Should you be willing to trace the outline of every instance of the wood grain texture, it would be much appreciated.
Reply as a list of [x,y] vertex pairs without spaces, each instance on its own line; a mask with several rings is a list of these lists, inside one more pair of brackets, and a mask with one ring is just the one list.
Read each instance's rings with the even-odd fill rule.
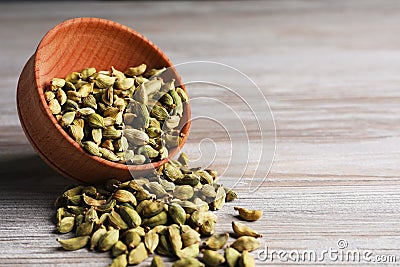
[[[237,2],[119,3],[96,2],[53,4],[0,4],[0,76],[2,80],[0,84],[0,214],[0,266],[106,266],[110,261],[108,254],[90,253],[86,251],[66,252],[59,250],[51,219],[54,213],[52,202],[65,187],[73,183],[55,173],[38,158],[26,139],[18,122],[15,100],[17,78],[24,64],[31,55],[43,35],[56,24],[71,17],[86,16],[104,17],[126,25],[142,33],[162,49],[174,63],[198,60],[209,60],[224,63],[240,69],[256,82],[268,100],[274,115],[277,133],[275,159],[268,177],[256,193],[249,193],[245,186],[237,188],[242,199],[226,206],[220,213],[219,231],[226,231],[234,216],[233,205],[264,209],[264,218],[251,225],[264,235],[263,242],[271,249],[323,250],[336,247],[338,239],[346,239],[350,249],[369,250],[375,254],[396,255],[400,262],[400,184],[399,173],[400,137],[399,133],[400,117],[400,75],[400,38],[400,3],[396,1],[298,1]],[[229,141],[222,135],[213,135],[213,130],[209,128],[209,121],[193,122],[190,138],[184,148],[190,154],[196,156],[207,153],[197,143],[207,137],[212,139],[223,155],[230,151]],[[239,86],[251,105],[261,110],[257,96],[244,84]],[[231,164],[226,182],[233,181],[242,171],[239,164]],[[257,261],[257,266],[294,265],[294,263]],[[223,172],[226,164],[222,156],[212,166]],[[338,265],[343,263],[328,260],[320,263],[302,263],[306,265]],[[198,108],[214,110],[216,105],[205,105],[199,107],[193,106],[193,113]],[[256,130],[250,137],[251,144],[257,147]],[[225,120],[234,122],[233,114],[225,113]],[[251,156],[250,165],[258,163]],[[239,129],[231,134],[241,135]],[[193,98],[197,93],[189,89]],[[220,97],[216,91],[213,97]]]

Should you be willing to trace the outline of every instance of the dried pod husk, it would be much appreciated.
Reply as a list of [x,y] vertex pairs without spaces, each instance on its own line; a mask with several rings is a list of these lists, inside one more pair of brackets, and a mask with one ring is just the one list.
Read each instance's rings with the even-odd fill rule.
[[189,100],[189,98],[186,92],[186,90],[185,92],[182,88],[179,87],[175,88],[175,89],[177,93],[181,99],[182,102],[188,102]]
[[93,85],[95,84],[91,83],[87,83],[83,85],[79,88],[78,93],[82,96],[80,97],[84,98],[90,95],[93,91]]
[[208,236],[213,235],[215,231],[216,223],[214,220],[210,219],[206,219],[202,225],[200,227],[200,233],[203,235]]
[[114,83],[116,79],[116,77],[111,77],[107,75],[99,73],[96,77],[95,80],[95,84],[98,88],[102,89],[106,89],[112,86]]
[[101,144],[100,146],[103,148],[105,148],[111,151],[114,151],[114,147],[113,143],[111,139],[106,139],[108,140],[104,140]]
[[236,236],[249,236],[253,237],[258,238],[262,237],[262,235],[258,233],[250,227],[242,223],[233,221],[232,224],[232,228]]
[[129,203],[134,206],[138,205],[137,204],[137,201],[135,197],[131,192],[127,190],[120,189],[116,191],[115,191],[113,195],[113,199],[114,198],[118,201],[124,203]]
[[127,255],[126,254],[122,254],[118,256],[119,257],[114,258],[112,262],[109,266],[110,267],[126,267],[128,263],[127,259]]
[[206,266],[215,267],[216,267],[224,263],[225,263],[225,257],[218,252],[216,251],[205,249],[206,250],[202,250],[203,255],[202,260],[206,265]]
[[160,183],[156,182],[150,182],[147,187],[150,193],[155,194],[158,199],[162,198],[168,194],[164,188]]
[[180,117],[178,116],[172,116],[170,117],[166,120],[164,125],[169,129],[173,129],[179,126],[180,122]]
[[120,256],[118,255],[124,254],[128,251],[127,247],[123,242],[119,240],[112,248],[112,255],[115,257]]
[[138,264],[142,262],[146,259],[148,258],[148,253],[144,244],[145,243],[140,243],[137,247],[130,251],[130,252],[128,256],[128,262],[130,265],[134,265]]
[[49,101],[48,106],[51,112],[55,115],[61,113],[61,107],[57,99],[53,99]]
[[157,232],[153,229],[151,230],[145,234],[144,238],[144,242],[149,252],[149,253],[153,254],[159,243],[159,236]]
[[[83,140],[84,136],[84,132],[82,127],[77,125],[69,125],[68,130],[70,135],[75,141],[79,143]],[[88,145],[89,150],[90,149],[89,146],[91,145]]]
[[89,95],[83,98],[82,99],[82,105],[85,107],[91,108],[95,110],[97,109],[97,102],[94,96],[93,95]]
[[118,229],[119,229],[123,230],[128,229],[128,225],[126,223],[122,218],[121,215],[114,210],[112,210],[108,218],[109,224],[114,227]]
[[71,100],[77,103],[81,103],[82,102],[82,98],[80,93],[75,91],[67,91],[66,93],[67,95],[67,99],[70,100]]
[[164,121],[169,117],[169,113],[168,112],[163,106],[159,105],[154,105],[151,110],[150,113],[151,116],[155,118],[159,121]]
[[173,192],[173,196],[181,200],[187,200],[193,197],[194,193],[194,190],[192,186],[188,185],[179,185],[181,186],[176,186]]
[[136,88],[134,93],[133,95],[133,99],[140,103],[145,104],[149,103],[148,102],[148,95],[145,88],[144,83],[142,83]]
[[198,210],[195,210],[190,216],[188,221],[190,225],[194,227],[198,227],[204,224],[205,219],[204,214],[206,214],[202,211]]
[[201,262],[194,258],[183,258],[175,262],[174,263],[172,266],[173,267],[205,267],[205,265]]
[[91,113],[88,117],[88,123],[91,128],[105,128],[104,123],[103,117],[96,113],[92,114]]
[[134,86],[135,80],[134,78],[125,78],[123,79],[117,80],[115,83],[115,87],[116,89],[127,90]]
[[162,80],[155,79],[146,82],[142,84],[144,84],[146,93],[149,95],[153,94],[157,92],[161,89],[162,84]]
[[179,163],[180,163],[184,166],[188,166],[189,164],[189,159],[186,153],[182,152],[178,158],[179,159],[177,159]]
[[124,221],[128,224],[129,228],[134,228],[141,225],[142,221],[142,220],[138,213],[133,209],[128,207],[122,206],[120,206],[119,209],[120,214]]
[[63,108],[65,112],[72,111],[77,111],[79,108],[78,104],[75,101],[68,99],[64,105]]
[[181,228],[181,232],[182,232],[181,236],[183,244],[183,247],[187,247],[193,245],[193,244],[197,244],[201,241],[199,233],[190,227],[186,225],[182,225]]
[[186,218],[186,213],[182,206],[176,203],[172,203],[169,207],[168,209],[168,213],[173,222],[180,225],[183,224],[185,224]]
[[75,223],[75,218],[73,217],[63,217],[59,222],[57,226],[57,231],[60,233],[67,233],[73,230]]
[[169,163],[166,163],[162,166],[164,167],[163,170],[164,175],[172,181],[174,182],[176,180],[184,177],[180,169]]
[[51,85],[52,92],[53,91],[57,91],[57,89],[64,87],[64,86],[66,82],[64,79],[58,78],[53,78],[50,83]]
[[203,184],[213,184],[214,182],[214,180],[212,176],[207,172],[203,170],[199,170],[195,172],[196,174],[200,176],[200,182]]
[[223,234],[215,234],[208,238],[204,243],[205,247],[212,250],[218,250],[222,248],[226,245],[228,241],[229,235],[230,234],[227,233]]
[[99,242],[99,241],[103,235],[107,233],[107,232],[106,228],[102,225],[101,227],[94,232],[90,240],[90,250],[94,250],[97,246]]
[[57,99],[59,103],[61,106],[65,104],[67,100],[67,96],[65,92],[63,91],[65,90],[59,89],[57,91]]
[[224,187],[226,194],[226,202],[230,202],[238,198],[237,194],[232,189],[225,187]]
[[172,97],[174,101],[175,105],[175,107],[173,111],[173,115],[177,115],[181,117],[182,117],[183,113],[183,105],[182,100],[178,94],[175,90],[170,90],[169,93]]
[[129,76],[137,76],[143,74],[146,70],[147,67],[146,64],[141,64],[135,67],[130,67],[126,69],[124,73]]
[[149,218],[154,216],[160,213],[164,208],[164,203],[160,201],[154,200],[155,201],[150,201],[142,210],[141,215],[145,218]]
[[102,155],[99,150],[99,146],[95,143],[91,141],[86,141],[82,143],[84,149],[89,153],[95,156],[97,156],[101,157]]
[[235,210],[239,212],[239,217],[244,220],[249,221],[255,221],[261,218],[263,213],[263,211],[261,210],[252,210],[240,207],[234,207],[234,211]]
[[149,78],[154,77],[156,77],[162,74],[166,69],[164,66],[163,68],[159,69],[155,69],[155,68],[148,70],[144,73],[143,72],[143,77]]
[[178,185],[189,185],[193,187],[194,187],[199,184],[200,180],[199,176],[193,173],[189,173],[191,174],[185,174],[183,178],[179,178],[174,181],[175,184]]
[[76,195],[68,198],[68,203],[69,205],[78,206],[82,205],[83,199],[82,195]]
[[146,161],[146,157],[142,155],[134,155],[126,159],[129,161],[127,163],[129,164],[140,165],[145,163]]
[[92,222],[83,222],[85,223],[81,223],[77,228],[76,232],[76,236],[90,236],[92,234],[93,230],[94,223]]
[[81,76],[81,73],[77,72],[73,72],[69,74],[68,74],[65,79],[66,82],[76,83],[80,80]]
[[260,246],[260,241],[257,239],[253,237],[249,236],[241,236],[231,244],[231,247],[241,252],[245,250],[250,251],[252,251],[258,249]]
[[225,258],[227,263],[229,267],[236,267],[239,260],[241,256],[240,252],[239,252],[235,249],[231,247],[227,247],[225,250]]
[[167,256],[173,256],[173,252],[171,247],[170,242],[167,237],[167,234],[160,234],[159,237],[159,243],[157,247],[155,252],[160,255]]
[[141,241],[141,237],[137,231],[134,230],[136,229],[130,229],[124,233],[123,239],[125,243],[129,248],[129,249],[133,249],[134,248],[138,245],[139,245]]
[[98,245],[99,250],[102,251],[107,251],[111,249],[114,245],[114,244],[118,242],[119,238],[119,230],[117,229],[111,229],[100,238]]
[[82,236],[80,237],[76,237],[64,240],[58,239],[56,240],[60,243],[64,250],[68,250],[71,251],[80,249],[86,246],[88,243],[90,239],[90,237],[88,236]]
[[88,68],[86,68],[81,71],[81,76],[82,80],[84,80],[88,79],[88,78],[96,73],[96,69],[92,67]]
[[165,265],[161,257],[156,255],[157,256],[154,256],[152,261],[150,267],[165,267]]
[[222,208],[225,203],[226,194],[224,189],[223,186],[221,186],[217,189],[216,194],[216,196],[214,200],[210,205],[211,210],[218,210]]
[[172,182],[170,182],[164,179],[160,178],[159,177],[158,182],[164,189],[164,190],[169,191],[173,191],[175,187],[175,184]]
[[46,91],[44,94],[44,96],[47,102],[48,102],[55,98],[55,96],[54,92],[50,91]]
[[64,128],[69,126],[74,121],[76,112],[72,111],[71,112],[67,112],[63,114],[62,118],[60,123],[63,128],[64,126]]
[[152,228],[158,225],[163,225],[167,223],[168,219],[167,213],[164,211],[163,211],[158,214],[150,218],[147,218],[142,221],[142,226],[144,227],[148,227]]
[[178,225],[174,224],[168,227],[168,235],[172,249],[173,252],[176,256],[176,253],[182,249],[183,245],[181,237],[180,228]]
[[114,208],[116,204],[116,200],[115,199],[111,199],[110,201],[102,205],[95,207],[96,210],[100,212],[109,212]]
[[191,245],[186,247],[176,252],[176,255],[180,258],[196,258],[199,254],[200,253],[199,244],[193,244]]
[[136,146],[141,146],[146,145],[149,141],[149,137],[145,132],[135,129],[125,129],[124,131],[124,135],[130,143]]
[[238,266],[241,267],[255,267],[255,261],[254,259],[249,252],[245,250],[246,251],[243,251],[242,255],[239,260],[238,262]]
[[92,205],[86,213],[85,216],[85,222],[91,223],[90,222],[98,223],[99,220],[97,212],[93,206]]
[[156,158],[159,154],[159,152],[149,145],[144,145],[146,146],[142,146],[137,149],[137,153],[146,157],[147,158]]
[[106,204],[106,200],[102,199],[97,200],[97,199],[91,197],[85,194],[81,195],[83,196],[83,201],[89,206],[96,206],[94,207],[100,206]]

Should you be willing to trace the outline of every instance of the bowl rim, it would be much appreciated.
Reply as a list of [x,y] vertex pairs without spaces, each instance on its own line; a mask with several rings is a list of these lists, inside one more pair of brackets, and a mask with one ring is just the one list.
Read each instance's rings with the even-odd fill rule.
[[[180,132],[184,134],[178,147],[173,148],[171,152],[166,159],[159,161],[138,165],[129,165],[121,163],[109,161],[109,160],[89,154],[74,140],[70,136],[61,126],[50,111],[50,110],[44,96],[44,88],[40,84],[40,69],[41,51],[43,50],[48,39],[55,35],[60,29],[66,28],[76,24],[86,23],[89,24],[101,24],[111,28],[115,28],[119,30],[123,30],[137,38],[141,39],[156,51],[162,59],[166,61],[168,65],[164,67],[173,67],[172,63],[162,50],[155,45],[154,43],[138,32],[129,27],[113,21],[101,18],[87,17],[83,17],[81,18],[73,18],[60,23],[48,31],[44,36],[37,47],[34,59],[34,68],[36,89],[40,99],[40,102],[52,123],[60,134],[73,146],[77,149],[77,152],[83,153],[90,158],[100,163],[116,169],[131,171],[145,171],[155,169],[166,163],[171,159],[181,150],[187,139],[189,134],[191,123],[191,111],[190,104],[186,103],[184,111],[187,115],[188,121],[187,119]],[[174,67],[174,72],[181,88],[187,92],[185,86],[182,82],[181,78]]]

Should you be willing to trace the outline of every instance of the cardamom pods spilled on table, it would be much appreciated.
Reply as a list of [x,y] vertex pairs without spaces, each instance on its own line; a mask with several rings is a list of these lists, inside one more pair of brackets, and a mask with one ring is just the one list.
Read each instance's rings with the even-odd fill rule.
[[[226,262],[230,266],[254,266],[254,258],[248,253],[260,247],[260,242],[257,238],[262,236],[249,226],[236,222],[232,222],[233,229],[238,239],[231,244],[227,245],[229,237],[227,233],[215,234],[218,217],[211,211],[222,208],[229,197],[227,193],[231,191],[231,195],[237,196],[235,192],[217,183],[217,176],[215,171],[189,167],[187,155],[182,153],[177,160],[171,160],[157,169],[150,177],[138,177],[132,180],[121,182],[113,178],[100,185],[80,185],[67,190],[55,200],[56,210],[56,227],[58,232],[62,233],[75,232],[76,237],[58,241],[65,250],[77,250],[85,247],[102,252],[108,251],[114,259],[109,266],[119,266],[135,265],[144,261],[152,254],[154,255],[151,266],[165,266],[159,255],[176,258],[173,266],[218,266]],[[186,183],[181,182],[187,177],[197,179],[197,183],[190,182]],[[251,210],[244,210],[246,216],[250,215],[255,216]],[[217,252],[226,246],[224,255]],[[201,245],[201,237],[209,236]],[[92,145],[93,141],[85,141]],[[102,83],[108,83],[105,78]]]

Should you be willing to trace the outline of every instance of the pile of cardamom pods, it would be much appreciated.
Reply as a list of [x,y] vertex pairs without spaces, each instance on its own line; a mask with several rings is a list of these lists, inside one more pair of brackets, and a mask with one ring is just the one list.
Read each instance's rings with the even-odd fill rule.
[[[82,185],[69,189],[56,199],[55,206],[57,207],[56,224],[58,232],[63,234],[75,231],[76,237],[57,240],[65,250],[77,250],[85,247],[102,252],[109,250],[114,258],[110,267],[122,267],[139,264],[148,258],[150,254],[154,254],[150,267],[160,267],[165,265],[160,255],[174,259],[173,267],[191,267],[228,265],[230,267],[255,267],[255,261],[249,252],[259,248],[261,235],[244,223],[237,221],[232,222],[233,236],[237,238],[234,242],[227,246],[229,233],[214,233],[218,217],[211,211],[221,209],[226,202],[232,201],[238,197],[234,191],[217,183],[217,173],[212,170],[188,167],[187,155],[182,153],[178,159],[169,161],[148,177],[137,178],[123,183],[115,179],[110,179],[103,185],[86,186]],[[262,217],[262,211],[235,207],[241,219],[247,221],[255,221]],[[201,237],[208,237],[202,245]],[[224,254],[219,253],[223,248]]]
[[79,72],[72,72],[64,78],[53,78],[44,95],[50,110],[58,122],[69,134],[76,141],[90,154],[101,157],[111,161],[127,164],[141,164],[158,161],[167,158],[169,149],[178,146],[182,136],[179,128],[188,97],[185,91],[179,87],[175,87],[175,78],[165,82],[160,76],[166,69],[153,69],[146,71],[147,66],[144,64],[135,67],[131,67],[122,72],[112,67],[110,71],[98,71],[94,68],[87,68]]

